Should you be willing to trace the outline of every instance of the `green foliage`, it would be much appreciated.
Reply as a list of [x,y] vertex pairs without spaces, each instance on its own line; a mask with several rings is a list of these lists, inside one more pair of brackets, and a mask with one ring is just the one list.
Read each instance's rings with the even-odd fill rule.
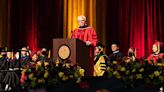
[[74,65],[76,66],[71,66],[70,64],[66,63],[59,63],[58,61],[54,62],[50,61],[45,61],[47,62],[37,62],[36,64],[30,65],[24,69],[23,68],[22,75],[21,79],[25,81],[21,84],[23,87],[24,88],[33,88],[42,87],[46,88],[50,87],[54,87],[68,80],[73,80],[74,82],[78,82],[79,84],[81,77],[85,76],[84,75],[84,69],[81,69],[81,67]]
[[[106,71],[108,75],[108,78],[115,77],[115,78],[123,80],[125,84],[131,87],[132,87],[137,84],[140,80],[141,83],[146,83],[144,84],[150,83],[155,85],[159,85],[163,83],[164,83],[164,63],[163,59],[162,59],[156,63],[153,63],[153,61],[149,63],[148,63],[147,59],[143,59],[145,60],[137,60],[133,62],[133,61],[128,62],[124,62],[118,63],[117,61],[113,61],[113,63],[110,63],[107,67]],[[138,85],[140,85],[139,83]]]

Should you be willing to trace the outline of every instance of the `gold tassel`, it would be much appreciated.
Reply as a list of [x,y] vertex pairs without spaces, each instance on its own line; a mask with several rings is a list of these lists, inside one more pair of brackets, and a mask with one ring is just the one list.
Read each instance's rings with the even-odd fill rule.
[[12,50],[11,54],[12,52],[12,61],[14,58],[14,52]]
[[5,47],[5,51],[9,50],[7,49],[9,48]]
[[51,53],[50,49],[48,53],[48,58],[50,58]]
[[157,45],[158,43],[157,47],[158,45],[158,53],[160,53],[160,43],[158,41]]
[[136,52],[136,48],[133,50],[135,50],[134,53],[135,55],[133,56],[137,57]]

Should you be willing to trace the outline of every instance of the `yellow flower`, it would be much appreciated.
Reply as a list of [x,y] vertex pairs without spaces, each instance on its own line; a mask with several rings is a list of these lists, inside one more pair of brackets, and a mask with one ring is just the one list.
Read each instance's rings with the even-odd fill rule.
[[58,64],[60,63],[58,59],[55,63]]
[[50,64],[48,62],[44,62],[44,66],[48,66]]
[[64,75],[62,78],[63,81],[67,80],[68,78],[69,77]]
[[156,77],[160,75],[160,72],[159,71],[155,71],[154,74]]
[[58,64],[60,63],[58,57],[55,63]]
[[70,68],[70,64],[68,63],[65,64],[66,68]]
[[131,74],[130,73],[130,71],[128,70],[124,73],[127,75]]
[[76,71],[74,74],[75,79],[76,78],[78,78],[78,73]]
[[152,79],[155,77],[153,76],[155,75],[151,74],[148,76]]
[[162,63],[157,63],[157,66],[162,66]]
[[63,72],[59,72],[58,75],[60,78],[63,77],[64,73]]
[[142,79],[142,74],[136,74],[136,79]]
[[127,70],[126,69],[125,67],[121,67],[121,71],[123,72]]
[[56,67],[60,66],[58,65],[60,64],[56,64]]
[[122,78],[121,77],[120,74],[116,75],[117,80],[118,79]]
[[130,62],[130,59],[126,59],[125,62],[128,63]]
[[49,74],[50,73],[46,70],[44,74],[44,78],[47,78]]
[[114,75],[118,75],[119,74],[118,71],[114,71],[113,74]]
[[58,67],[60,62],[57,60],[55,63],[56,67]]
[[111,63],[116,64],[117,64],[117,61],[114,61]]
[[24,73],[28,70],[26,69],[22,69],[24,70],[20,73]]
[[81,78],[78,78],[76,82],[76,83],[80,83],[81,82]]
[[144,70],[144,68],[142,68],[138,70],[140,71],[138,72],[143,72]]
[[63,67],[67,66],[66,65],[65,62],[62,66]]
[[79,72],[81,76],[85,76],[84,75],[85,70],[84,69],[80,69]]
[[43,79],[38,79],[38,83],[44,83],[46,81]]
[[136,72],[136,71],[135,67],[132,71],[133,73]]
[[36,65],[39,66],[43,65],[42,64],[42,62],[38,61]]
[[31,81],[34,75],[33,73],[31,74],[29,74],[29,79],[31,79]]

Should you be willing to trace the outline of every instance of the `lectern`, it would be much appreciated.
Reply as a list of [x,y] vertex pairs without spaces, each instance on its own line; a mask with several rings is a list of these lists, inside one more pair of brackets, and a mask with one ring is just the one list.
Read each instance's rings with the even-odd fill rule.
[[87,46],[86,46],[85,42],[82,41],[78,39],[72,39],[60,38],[56,38],[58,39],[53,39],[53,56],[55,60],[58,59],[60,60],[58,61],[69,61],[69,63],[71,63],[73,65],[77,64],[78,65],[85,69],[85,75],[89,75],[89,69],[90,65],[89,67],[90,57],[90,48]]

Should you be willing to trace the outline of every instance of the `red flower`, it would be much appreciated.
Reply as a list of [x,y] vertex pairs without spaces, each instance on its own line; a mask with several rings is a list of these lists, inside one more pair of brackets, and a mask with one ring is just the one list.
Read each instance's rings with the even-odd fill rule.
[[24,73],[22,73],[20,81],[22,85],[23,84],[24,84],[27,78],[27,75]]

